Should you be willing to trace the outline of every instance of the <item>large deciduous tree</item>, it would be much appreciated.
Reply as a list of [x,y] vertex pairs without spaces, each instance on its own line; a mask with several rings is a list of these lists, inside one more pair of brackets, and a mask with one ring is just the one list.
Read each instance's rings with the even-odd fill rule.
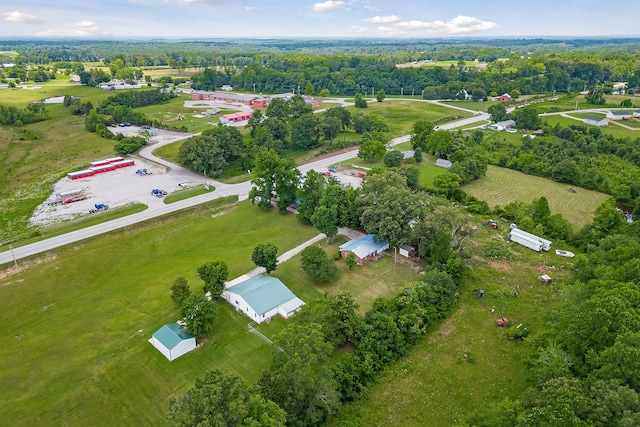
[[278,248],[274,244],[268,243],[261,243],[256,246],[253,251],[252,256],[252,260],[256,265],[260,267],[264,267],[267,273],[269,273],[277,268],[277,254]]
[[230,427],[251,426],[259,426],[284,427],[286,418],[286,412],[272,401],[267,401],[259,394],[249,388],[240,377],[233,375],[226,375],[218,370],[206,372],[203,378],[196,379],[195,385],[183,395],[172,400],[170,404],[167,420],[171,426],[186,426],[205,425]]
[[371,161],[378,158],[382,158],[386,151],[386,147],[382,135],[375,133],[376,134],[368,132],[362,135],[360,146],[358,153],[358,157],[366,161]]
[[427,137],[432,133],[434,129],[434,124],[425,119],[417,119],[413,124],[411,134],[411,144],[414,150],[416,150],[419,148],[423,151],[427,151]]
[[171,292],[170,296],[173,302],[177,307],[181,307],[186,298],[190,295],[190,288],[186,279],[182,277],[177,277],[179,278],[175,279],[171,287]]
[[253,204],[258,198],[258,206],[266,208],[270,206],[273,199],[277,198],[277,205],[280,212],[284,213],[287,207],[293,203],[295,199],[299,181],[301,175],[292,159],[280,158],[276,152],[270,149],[263,149],[259,151],[255,161],[253,185],[249,195]]
[[334,260],[329,258],[324,250],[318,246],[313,245],[304,249],[301,253],[301,267],[312,279],[318,282],[330,282],[336,279],[338,270]]
[[390,245],[395,246],[406,242],[409,238],[412,223],[420,219],[422,214],[420,198],[413,195],[407,186],[405,178],[393,171],[388,171],[368,177],[363,183],[360,195],[356,200],[361,224],[368,233],[375,234],[378,240],[388,240]]
[[491,121],[495,123],[503,121],[507,119],[507,113],[505,105],[502,103],[498,103],[492,105],[488,107],[487,111],[491,116]]
[[298,192],[298,197],[300,204],[298,208],[298,220],[306,224],[311,224],[313,215],[321,200],[324,195],[326,180],[324,176],[314,170],[310,170],[306,175],[304,182]]
[[182,322],[189,333],[198,336],[204,335],[213,329],[213,325],[216,318],[216,306],[214,302],[209,300],[203,295],[192,294],[182,303],[181,312]]
[[223,261],[218,260],[208,262],[200,266],[197,271],[198,271],[199,277],[205,282],[204,289],[205,293],[210,292],[213,298],[218,299],[224,289],[224,285],[229,273],[227,264]]

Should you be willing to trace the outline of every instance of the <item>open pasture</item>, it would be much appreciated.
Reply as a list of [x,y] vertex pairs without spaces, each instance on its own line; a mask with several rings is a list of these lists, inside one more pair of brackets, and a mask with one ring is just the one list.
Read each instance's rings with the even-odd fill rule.
[[490,207],[502,206],[515,201],[529,202],[533,200],[544,196],[548,200],[552,214],[559,213],[572,224],[578,228],[592,221],[594,211],[609,195],[576,187],[577,192],[573,193],[566,191],[571,185],[555,182],[548,179],[525,174],[517,171],[490,165],[487,172],[486,177],[478,179],[463,187],[465,192],[487,202]]

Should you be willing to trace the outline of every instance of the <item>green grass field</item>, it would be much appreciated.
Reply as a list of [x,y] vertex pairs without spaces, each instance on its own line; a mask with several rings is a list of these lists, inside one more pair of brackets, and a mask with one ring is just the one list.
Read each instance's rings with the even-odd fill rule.
[[491,207],[502,206],[514,201],[530,202],[543,196],[547,197],[552,213],[559,213],[577,228],[591,222],[595,209],[609,196],[605,194],[578,188],[576,193],[572,193],[566,190],[571,185],[555,182],[547,179],[525,174],[517,171],[490,165],[485,178],[484,177],[462,187],[466,193],[486,201]]
[[[627,138],[636,139],[640,136],[637,132],[614,125],[611,124],[607,126],[599,128],[603,134],[611,135],[617,138]],[[542,121],[553,127],[557,124],[561,126],[567,127],[571,125],[582,125],[582,120],[575,120],[557,115],[552,116],[547,116],[541,117]]]
[[[362,400],[346,406],[342,415],[331,421],[330,426],[447,426],[461,425],[475,411],[490,403],[499,403],[503,398],[521,395],[527,385],[527,361],[536,349],[530,342],[511,341],[506,338],[506,330],[496,327],[495,319],[504,316],[514,322],[513,328],[522,323],[533,333],[538,332],[546,312],[555,304],[563,286],[561,280],[569,275],[568,263],[558,261],[554,254],[538,254],[523,248],[514,247],[519,257],[512,261],[495,261],[480,259],[472,262],[473,268],[463,281],[459,307],[451,317],[420,340],[409,356],[394,364],[366,394]],[[537,283],[537,275],[546,270],[540,265],[544,261],[557,267],[549,273],[559,285],[544,287]],[[485,289],[485,298],[479,301],[473,293],[473,289]]]
[[171,364],[146,341],[161,324],[175,322],[179,315],[168,296],[171,283],[178,275],[187,278],[193,291],[201,292],[202,283],[197,277],[197,267],[207,261],[219,259],[228,262],[231,278],[255,268],[250,258],[253,247],[260,242],[273,242],[283,252],[317,234],[314,228],[301,225],[294,216],[263,211],[244,201],[228,215],[212,217],[218,210],[210,204],[139,227],[132,227],[46,254],[44,262],[32,264],[24,271],[0,279],[0,300],[4,301],[0,321],[8,333],[1,336],[0,369],[4,374],[0,380],[0,410],[6,423],[17,426],[38,424],[63,425],[156,425],[161,423],[171,396],[186,389],[207,370],[217,366],[253,382],[270,361],[270,348],[246,330],[247,319],[221,304],[218,326],[201,349]]
[[[0,411],[6,424],[14,426],[28,426],[36,424],[65,425],[161,425],[171,397],[186,390],[209,369],[219,368],[239,375],[251,384],[270,363],[271,347],[247,331],[249,320],[221,301],[215,328],[202,348],[170,363],[146,341],[160,325],[178,320],[178,312],[169,298],[169,289],[174,279],[180,276],[188,278],[192,291],[201,292],[202,282],[197,277],[197,267],[207,261],[221,259],[228,263],[231,279],[254,268],[250,258],[254,245],[272,241],[283,252],[319,233],[315,228],[302,225],[293,215],[280,215],[273,211],[265,211],[245,202],[225,206],[218,201],[148,223],[128,228],[50,252],[18,273],[0,275],[0,300],[4,301],[0,319],[6,333],[0,336]],[[400,286],[416,277],[416,273],[404,266],[392,267],[391,257],[384,257],[381,262],[350,270],[340,261],[340,278],[332,285],[313,285],[299,267],[299,256],[273,272],[305,300],[342,289],[351,290],[365,311],[376,296],[392,296]],[[330,247],[335,250],[340,241],[336,240]]]
[[472,114],[463,111],[419,101],[389,99],[382,102],[369,102],[367,109],[357,109],[354,107],[346,107],[353,114],[360,111],[366,114],[375,114],[382,118],[389,125],[390,133],[394,137],[404,134],[410,133],[414,122],[419,119],[425,119],[432,122],[437,122],[443,120],[447,122],[472,116]]

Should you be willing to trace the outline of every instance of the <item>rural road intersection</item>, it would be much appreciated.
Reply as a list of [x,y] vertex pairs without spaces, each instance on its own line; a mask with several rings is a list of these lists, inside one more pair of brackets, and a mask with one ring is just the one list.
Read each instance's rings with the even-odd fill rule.
[[[208,180],[216,189],[215,191],[166,205],[158,209],[144,211],[54,237],[31,244],[14,248],[0,253],[0,265],[6,264],[41,253],[53,250],[57,248],[138,223],[224,197],[236,195],[242,200],[247,198],[251,188],[251,183],[227,184],[212,180]],[[325,169],[337,163],[343,163],[357,156],[357,150],[350,151],[299,166],[298,169],[303,173],[313,170],[320,170]],[[475,113],[473,117],[468,118],[442,125],[438,128],[445,130],[468,126],[479,121],[485,121],[489,119],[489,114],[485,113],[477,114],[477,111],[467,110]],[[155,144],[140,151],[141,156],[174,169],[183,167],[155,157],[151,152],[161,145]],[[410,135],[405,135],[391,140],[390,145],[393,146],[410,140]],[[202,180],[202,176],[189,171],[190,173]],[[176,142],[172,140],[165,143]]]

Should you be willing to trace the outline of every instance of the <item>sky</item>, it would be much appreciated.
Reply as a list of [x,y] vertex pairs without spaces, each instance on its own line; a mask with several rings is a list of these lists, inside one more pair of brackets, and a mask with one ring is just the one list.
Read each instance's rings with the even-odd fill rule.
[[245,38],[271,37],[362,38],[513,37],[575,36],[580,37],[615,36],[640,36],[640,0],[619,0],[615,2],[599,0],[484,0],[209,0],[3,0],[0,6],[0,37],[151,38],[212,38],[216,37]]

